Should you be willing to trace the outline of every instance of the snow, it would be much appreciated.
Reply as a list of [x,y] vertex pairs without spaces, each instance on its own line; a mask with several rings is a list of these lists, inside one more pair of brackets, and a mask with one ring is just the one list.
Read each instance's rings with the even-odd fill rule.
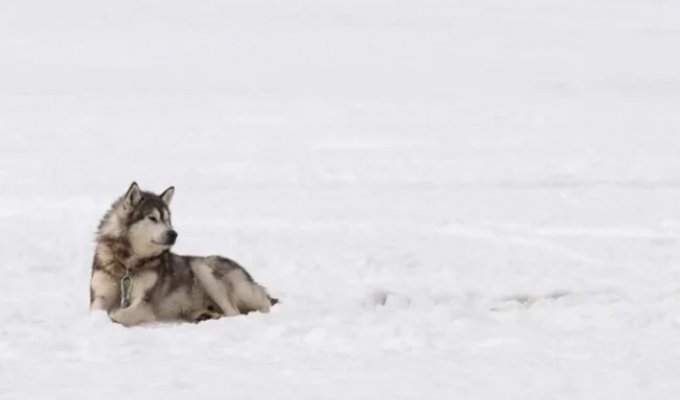
[[[680,4],[671,1],[613,0],[351,1],[84,1],[8,0],[0,3],[0,295],[0,399],[214,399],[676,399],[680,397],[680,57]],[[222,254],[239,261],[282,302],[271,313],[185,325],[171,324],[125,329],[88,312],[88,288],[95,227],[106,208],[134,180],[155,192],[175,184],[174,223],[180,235],[175,251],[188,254]]]

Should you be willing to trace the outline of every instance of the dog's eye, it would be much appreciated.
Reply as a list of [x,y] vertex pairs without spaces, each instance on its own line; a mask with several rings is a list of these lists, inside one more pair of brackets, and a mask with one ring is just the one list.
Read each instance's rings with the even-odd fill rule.
[[149,216],[148,219],[155,223],[157,223],[158,222],[158,218],[154,216]]

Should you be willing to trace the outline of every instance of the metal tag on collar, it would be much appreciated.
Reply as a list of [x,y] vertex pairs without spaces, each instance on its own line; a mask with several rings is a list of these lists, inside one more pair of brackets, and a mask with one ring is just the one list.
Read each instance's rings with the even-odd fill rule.
[[121,295],[121,308],[125,308],[129,307],[131,302],[130,297],[132,285],[132,279],[128,269],[125,274],[121,279],[120,283]]

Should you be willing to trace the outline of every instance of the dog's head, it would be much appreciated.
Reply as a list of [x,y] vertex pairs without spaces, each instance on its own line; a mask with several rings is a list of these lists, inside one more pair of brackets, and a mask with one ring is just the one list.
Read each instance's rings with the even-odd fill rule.
[[123,239],[130,247],[131,255],[140,258],[154,257],[168,250],[175,244],[178,234],[172,227],[171,214],[169,208],[175,190],[172,186],[159,195],[149,192],[141,191],[137,183],[133,183],[123,197],[116,202],[111,210],[104,219],[100,228],[100,235],[109,236],[119,239]]

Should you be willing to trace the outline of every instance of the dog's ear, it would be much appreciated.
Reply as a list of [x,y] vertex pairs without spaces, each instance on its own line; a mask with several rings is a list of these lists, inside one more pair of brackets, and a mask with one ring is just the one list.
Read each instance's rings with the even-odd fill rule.
[[174,186],[171,186],[163,192],[160,196],[164,203],[169,207],[171,202],[174,195],[175,190]]
[[124,197],[123,206],[124,204],[125,209],[129,209],[133,208],[140,202],[142,198],[142,194],[140,189],[137,183],[133,182],[126,193]]

